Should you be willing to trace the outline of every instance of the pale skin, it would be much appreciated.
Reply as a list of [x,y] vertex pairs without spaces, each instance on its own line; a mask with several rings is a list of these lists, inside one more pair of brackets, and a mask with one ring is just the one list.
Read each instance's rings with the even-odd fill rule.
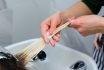
[[[104,18],[100,16],[94,15],[93,14],[89,8],[82,2],[77,2],[77,3],[63,11],[59,12],[57,12],[51,16],[49,17],[41,23],[40,27],[41,29],[41,35],[45,41],[46,43],[50,43],[53,47],[55,44],[55,42],[58,42],[60,37],[60,33],[57,33],[54,37],[49,40],[48,40],[47,36],[47,32],[49,32],[51,35],[55,29],[62,24],[63,24],[68,21],[69,22],[71,22],[71,25],[68,27],[72,27],[76,29],[81,35],[85,36],[101,32],[102,33],[104,33],[104,25],[103,21],[104,23]],[[70,20],[67,19],[70,18]]]
[[73,19],[69,22],[71,22],[71,27],[74,27],[81,35],[85,36],[93,34],[100,33],[98,32],[103,33],[104,31],[104,18],[100,16],[94,15],[89,15],[85,16],[81,16],[77,18]]

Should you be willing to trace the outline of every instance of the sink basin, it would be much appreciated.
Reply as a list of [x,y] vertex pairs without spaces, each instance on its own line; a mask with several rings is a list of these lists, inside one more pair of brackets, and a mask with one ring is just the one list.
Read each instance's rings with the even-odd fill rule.
[[[71,70],[70,67],[72,65],[78,61],[84,61],[87,66],[87,69],[85,70],[98,70],[97,67],[97,66],[92,58],[88,56],[87,55],[82,53],[75,50],[62,45],[57,43],[55,47],[50,47],[52,46],[48,45],[43,49],[43,52],[44,50],[47,56],[45,60],[41,61],[40,60],[34,61],[29,62],[26,66],[27,66],[29,70]],[[25,47],[34,41],[36,41],[39,39],[32,39],[30,40],[29,40],[18,43],[11,45],[10,45],[6,47],[4,47],[12,52],[10,53],[16,54],[14,53]]]

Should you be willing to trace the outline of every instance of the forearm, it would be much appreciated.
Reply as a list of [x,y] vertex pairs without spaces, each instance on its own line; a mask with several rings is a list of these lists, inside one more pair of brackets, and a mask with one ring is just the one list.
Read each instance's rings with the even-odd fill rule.
[[77,2],[77,3],[73,5],[65,10],[61,12],[62,17],[65,22],[68,18],[69,18],[73,16],[79,17],[78,16],[86,15],[93,14],[89,8],[82,2]]

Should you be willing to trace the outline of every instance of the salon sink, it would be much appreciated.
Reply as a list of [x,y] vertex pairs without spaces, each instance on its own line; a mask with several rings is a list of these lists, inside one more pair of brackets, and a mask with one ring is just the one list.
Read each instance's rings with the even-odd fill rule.
[[[47,55],[45,60],[41,61],[41,60],[32,61],[27,64],[26,66],[27,66],[29,70],[71,70],[70,67],[75,63],[78,61],[82,61],[85,62],[86,66],[87,66],[86,70],[98,70],[96,65],[93,59],[87,55],[78,51],[75,50],[62,45],[57,43],[55,47],[51,47],[50,45],[47,45],[43,50],[46,54]],[[11,45],[10,45],[6,47],[4,47],[12,52],[10,53],[16,54],[14,53],[21,49],[25,47],[34,41],[36,41],[39,39],[32,39],[30,40],[29,40],[18,43]]]

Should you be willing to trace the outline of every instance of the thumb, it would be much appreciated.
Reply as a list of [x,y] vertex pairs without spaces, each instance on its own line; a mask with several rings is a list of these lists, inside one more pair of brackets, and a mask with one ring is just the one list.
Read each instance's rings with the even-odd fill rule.
[[74,18],[70,19],[69,18],[68,22],[71,23],[69,27],[77,28],[75,27],[77,27],[76,24],[76,19]]

